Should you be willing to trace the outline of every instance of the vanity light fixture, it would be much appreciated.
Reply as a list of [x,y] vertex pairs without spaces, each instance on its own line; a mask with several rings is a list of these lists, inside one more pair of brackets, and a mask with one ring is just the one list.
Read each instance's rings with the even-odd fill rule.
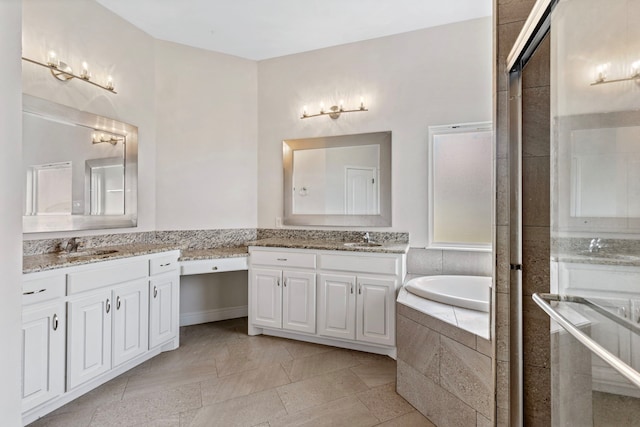
[[640,60],[633,62],[630,66],[630,70],[629,77],[623,78],[614,79],[608,80],[608,72],[610,68],[610,63],[602,64],[598,65],[595,70],[595,81],[590,84],[593,86],[607,83],[611,83],[627,81],[636,81],[640,84]]
[[101,133],[92,133],[92,143],[94,144],[105,143],[109,143],[115,146],[119,142],[125,142],[125,137],[118,135],[105,132],[99,131]]
[[22,56],[22,60],[44,67],[49,69],[52,75],[57,79],[63,81],[67,81],[76,78],[108,91],[115,94],[113,79],[111,76],[108,76],[106,84],[104,85],[95,82],[91,80],[92,76],[86,62],[82,62],[82,69],[79,75],[74,74],[73,70],[69,65],[62,61],[60,61],[54,51],[50,51],[48,54],[46,63],[45,63]]
[[340,100],[339,105],[334,105],[329,108],[329,111],[326,111],[324,107],[324,103],[320,103],[320,109],[319,113],[315,114],[308,114],[306,105],[303,108],[303,112],[300,118],[303,119],[320,116],[327,115],[332,119],[337,119],[343,113],[357,112],[368,111],[364,104],[363,98],[361,96],[359,108],[344,110],[343,100]]

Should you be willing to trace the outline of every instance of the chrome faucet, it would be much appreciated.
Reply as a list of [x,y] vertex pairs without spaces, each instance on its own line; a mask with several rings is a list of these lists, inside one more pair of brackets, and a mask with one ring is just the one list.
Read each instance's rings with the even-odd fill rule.
[[363,241],[366,243],[370,243],[371,241],[370,237],[369,232],[365,232],[364,236],[363,237]]
[[600,238],[594,238],[590,241],[589,248],[589,252],[592,253],[596,253],[606,246],[602,242]]
[[72,237],[67,241],[65,246],[64,249],[66,253],[76,252],[78,248],[79,244],[76,239],[76,237]]

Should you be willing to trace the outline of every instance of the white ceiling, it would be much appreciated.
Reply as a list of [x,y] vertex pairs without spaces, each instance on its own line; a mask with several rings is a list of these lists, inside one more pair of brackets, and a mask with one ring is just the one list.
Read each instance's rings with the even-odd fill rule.
[[102,5],[149,34],[155,38],[255,60],[260,60],[426,28],[492,15],[492,0],[96,0]]

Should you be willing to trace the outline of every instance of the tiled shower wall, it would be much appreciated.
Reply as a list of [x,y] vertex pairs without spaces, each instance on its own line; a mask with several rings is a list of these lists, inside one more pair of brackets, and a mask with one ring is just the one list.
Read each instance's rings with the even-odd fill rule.
[[[528,426],[546,426],[551,425],[550,395],[549,322],[543,312],[537,308],[531,299],[533,292],[549,291],[550,282],[549,275],[549,179],[550,175],[549,138],[549,41],[546,40],[524,71],[523,86],[523,286],[524,362],[524,423]],[[506,59],[535,2],[534,0],[496,0],[494,11],[497,41],[496,72],[496,171],[497,186],[496,205],[496,255],[497,259],[495,312],[496,352],[496,417],[498,426],[509,426],[510,315],[513,309],[510,304],[509,238],[508,109],[508,77],[506,71]]]

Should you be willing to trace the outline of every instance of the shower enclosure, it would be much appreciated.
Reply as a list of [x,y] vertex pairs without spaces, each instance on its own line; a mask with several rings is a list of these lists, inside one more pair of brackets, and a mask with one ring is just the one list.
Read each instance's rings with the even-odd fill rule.
[[523,387],[522,307],[525,296],[522,291],[522,270],[529,266],[522,264],[522,76],[530,59],[547,36],[550,48],[550,261],[550,292],[533,294],[533,299],[550,318],[551,418],[553,426],[640,426],[640,25],[640,2],[636,0],[538,0],[508,60],[511,206],[511,302],[513,308],[511,323],[511,356],[513,361],[511,369],[511,425],[522,425]]

